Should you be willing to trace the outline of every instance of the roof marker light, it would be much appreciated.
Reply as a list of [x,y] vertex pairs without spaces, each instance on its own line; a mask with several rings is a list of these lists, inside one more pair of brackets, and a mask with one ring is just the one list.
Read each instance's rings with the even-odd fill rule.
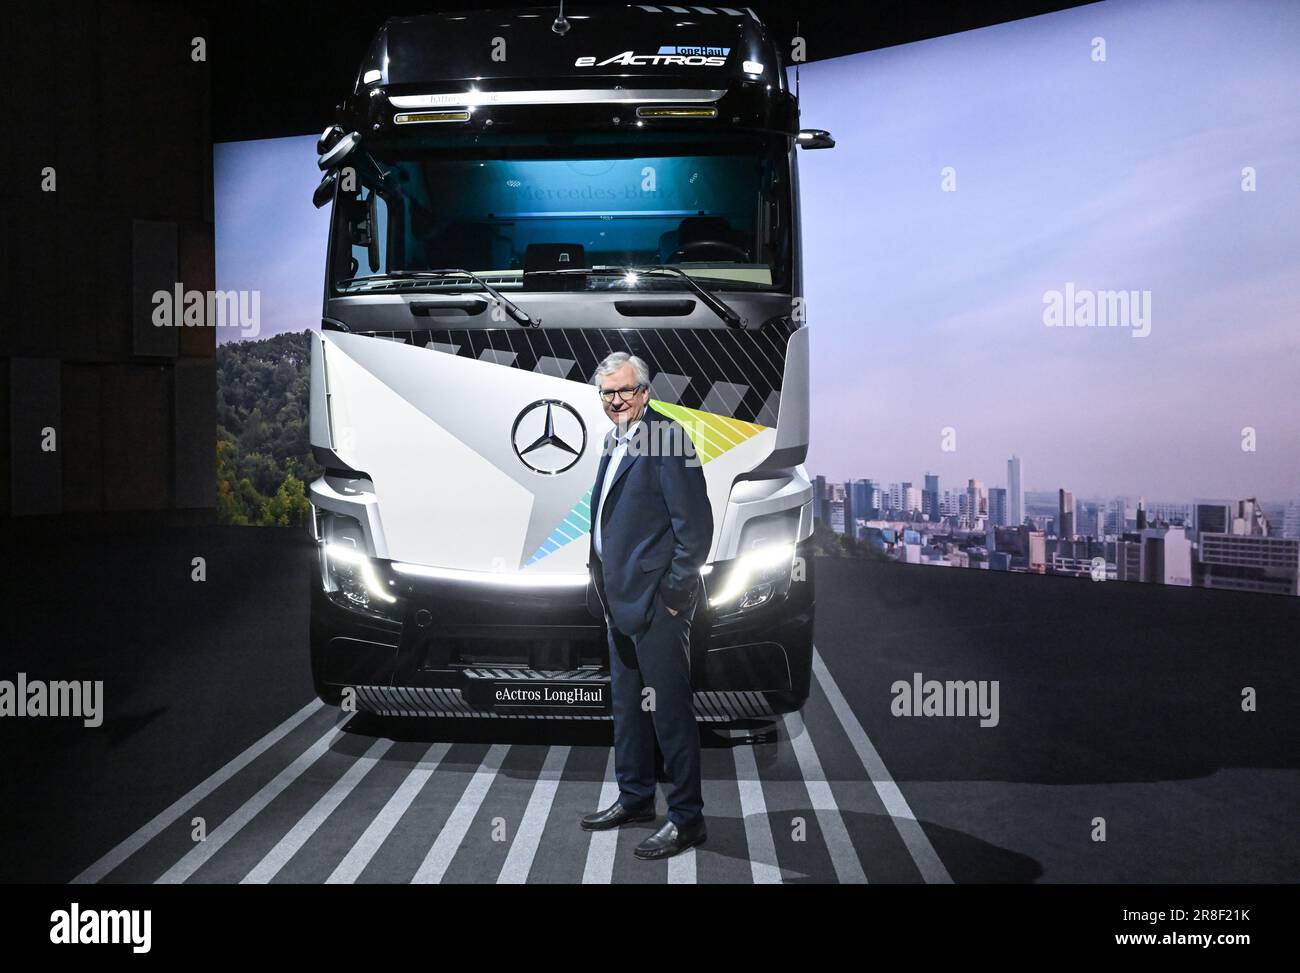
[[363,79],[363,83],[368,85],[379,81],[382,76],[382,72],[378,69],[371,69],[364,74]]
[[759,62],[747,60],[743,64],[743,72],[751,74],[762,74],[764,71],[764,65]]

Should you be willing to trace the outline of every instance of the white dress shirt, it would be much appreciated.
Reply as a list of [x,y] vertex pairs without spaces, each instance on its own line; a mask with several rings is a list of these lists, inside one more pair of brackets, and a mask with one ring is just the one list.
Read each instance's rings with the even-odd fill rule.
[[600,526],[605,500],[618,469],[626,453],[628,441],[634,434],[643,419],[639,418],[628,426],[626,435],[619,438],[617,425],[614,434],[616,446],[611,452],[602,486],[598,504],[595,509],[596,516],[593,531],[594,548],[598,557],[602,556],[602,539]]

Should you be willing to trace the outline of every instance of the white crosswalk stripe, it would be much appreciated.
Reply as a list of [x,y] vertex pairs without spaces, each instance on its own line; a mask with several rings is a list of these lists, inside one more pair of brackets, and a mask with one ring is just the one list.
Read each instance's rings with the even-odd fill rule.
[[157,884],[171,884],[184,882],[219,851],[277,796],[290,786],[308,768],[319,759],[343,733],[337,726],[327,732],[246,802],[169,869],[157,880]]
[[[615,853],[617,848],[618,829],[610,829],[602,831],[592,831],[582,880],[583,884],[609,884],[612,880]],[[612,749],[608,759],[601,792],[598,802],[598,809],[602,809],[611,805],[620,795],[614,772],[614,755]]]
[[570,749],[566,746],[550,747],[535,785],[497,882],[501,884],[522,884],[526,882],[538,849]]
[[462,842],[490,787],[493,782],[510,747],[506,744],[494,744],[489,750],[468,785],[460,801],[448,819],[412,880],[413,884],[430,884],[440,882]]
[[901,837],[926,883],[951,884],[952,879],[916,818],[907,802],[826,666],[820,654],[814,646],[813,672]]
[[794,752],[804,779],[810,801],[825,840],[838,881],[842,884],[865,884],[867,879],[844,823],[831,789],[826,779],[811,739],[798,713],[788,713],[784,718]]
[[421,760],[412,768],[398,788],[326,880],[327,884],[355,883],[379,848],[385,841],[450,749],[450,744],[439,742],[431,745]]
[[[736,771],[736,778],[751,867],[754,884],[773,884],[782,882],[781,870],[778,865],[770,821],[752,745],[733,743],[732,750]],[[750,731],[736,730],[731,732],[734,739],[746,739]]]
[[261,884],[270,882],[337,808],[392,745],[392,740],[381,739],[374,742],[363,756],[357,759],[345,773],[267,854],[258,865],[241,880],[241,884]]
[[668,884],[697,884],[697,862],[696,855],[697,847],[693,847],[668,859]]
[[199,803],[281,740],[308,718],[321,709],[323,704],[318,700],[313,700],[169,806],[73,879],[71,884],[92,884],[98,882],[133,855]]

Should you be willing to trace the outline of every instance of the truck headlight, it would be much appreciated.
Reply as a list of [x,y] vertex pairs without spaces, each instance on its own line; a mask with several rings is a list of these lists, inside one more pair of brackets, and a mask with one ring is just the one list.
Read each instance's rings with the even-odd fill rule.
[[342,515],[321,511],[319,538],[322,579],[325,590],[331,600],[345,607],[375,614],[383,615],[385,606],[393,603],[397,600],[386,588],[365,548],[364,534],[358,520]]
[[736,610],[756,607],[789,590],[796,546],[791,543],[775,543],[754,548],[739,557],[724,580],[717,594],[710,598],[710,607],[717,608],[728,606],[735,602]]
[[799,523],[799,511],[795,509],[753,518],[743,528],[738,547],[739,553],[719,580],[715,593],[710,593],[709,606],[723,614],[754,608],[787,594],[791,586]]

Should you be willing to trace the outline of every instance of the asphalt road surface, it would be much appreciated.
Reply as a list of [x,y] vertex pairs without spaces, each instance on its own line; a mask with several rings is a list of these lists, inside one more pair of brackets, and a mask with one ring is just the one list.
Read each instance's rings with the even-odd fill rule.
[[[312,545],[299,531],[221,528],[82,530],[36,525],[14,535],[2,577],[7,625],[0,679],[104,679],[105,717],[99,728],[50,717],[0,718],[0,753],[8,790],[0,833],[0,880],[52,882],[680,883],[1294,882],[1300,879],[1294,812],[1300,801],[1296,655],[1300,599],[828,559],[817,562],[817,651],[812,695],[801,713],[742,727],[702,727],[706,844],[667,861],[641,862],[630,853],[659,821],[593,834],[579,829],[579,817],[614,800],[610,724],[512,720],[396,720],[341,713],[314,700],[307,665],[305,567]],[[897,716],[890,686],[919,672],[923,679],[998,681],[998,722],[984,727],[977,716]],[[207,581],[190,580],[194,557],[206,559]],[[1257,693],[1257,711],[1242,711],[1245,688]]]

